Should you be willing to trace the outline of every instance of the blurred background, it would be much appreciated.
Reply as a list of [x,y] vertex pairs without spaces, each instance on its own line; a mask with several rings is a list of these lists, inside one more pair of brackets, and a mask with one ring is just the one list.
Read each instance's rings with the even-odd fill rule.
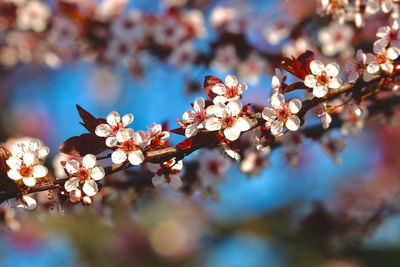
[[[340,162],[326,154],[320,142],[305,140],[293,163],[285,148],[274,149],[270,154],[270,166],[261,170],[259,175],[250,177],[240,172],[238,163],[232,163],[225,174],[226,182],[218,185],[219,201],[205,200],[198,194],[187,196],[171,191],[150,192],[139,198],[134,190],[128,190],[124,196],[118,196],[118,191],[91,206],[78,205],[72,209],[58,206],[39,207],[34,211],[8,210],[9,203],[3,204],[3,226],[0,236],[0,266],[261,266],[324,266],[335,267],[400,266],[400,217],[397,212],[399,160],[398,153],[400,146],[398,135],[400,128],[382,124],[377,120],[371,120],[360,132],[345,138],[346,148],[339,154]],[[10,27],[6,26],[7,8],[0,9],[2,29],[0,58],[3,65],[0,72],[0,138],[3,143],[13,138],[26,136],[40,138],[52,150],[47,163],[50,167],[60,144],[70,137],[84,132],[74,105],[78,104],[97,117],[104,117],[114,109],[121,114],[133,113],[135,117],[132,128],[145,129],[153,123],[167,122],[171,128],[179,127],[175,122],[198,96],[204,96],[201,85],[205,75],[215,75],[222,79],[228,74],[234,74],[250,85],[242,102],[265,105],[269,96],[274,65],[268,60],[272,54],[278,54],[285,47],[291,51],[286,37],[271,44],[271,37],[265,31],[277,33],[276,29],[264,30],[278,21],[292,26],[315,13],[315,1],[290,1],[286,5],[277,0],[223,1],[216,0],[200,1],[171,0],[159,1],[104,1],[102,8],[106,10],[125,2],[122,14],[137,10],[144,14],[167,14],[172,7],[187,12],[195,10],[203,21],[204,35],[190,41],[200,55],[186,66],[168,57],[157,56],[147,51],[139,54],[140,70],[115,57],[113,62],[71,50],[75,44],[63,44],[40,57],[41,43],[34,40],[54,29],[54,25],[43,31],[32,29],[13,30],[14,35],[20,35],[33,32],[35,36],[14,36],[15,46],[10,45]],[[232,33],[242,36],[259,54],[241,56],[231,52],[228,45],[218,52],[218,43],[229,26]],[[310,39],[316,40],[316,25],[307,28]],[[4,1],[22,8],[29,0]],[[355,54],[353,49],[348,46],[337,58]],[[56,10],[58,1],[42,1],[52,10]],[[96,1],[81,1],[81,5],[101,5]],[[182,137],[172,135],[172,144],[182,141]],[[339,129],[331,132],[332,139],[341,136]],[[222,20],[226,24],[224,32],[216,26]],[[25,59],[22,52],[31,53],[32,60]],[[53,11],[52,20],[63,14]],[[211,55],[209,59],[199,62],[206,55]],[[219,14],[217,10],[228,9]],[[372,43],[366,36],[364,41]],[[191,156],[199,156],[200,151]]]

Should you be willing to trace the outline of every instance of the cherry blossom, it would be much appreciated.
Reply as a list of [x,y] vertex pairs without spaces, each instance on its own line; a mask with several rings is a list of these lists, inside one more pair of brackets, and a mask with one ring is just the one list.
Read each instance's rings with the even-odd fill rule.
[[286,23],[282,21],[283,22],[279,22],[269,25],[267,25],[263,30],[263,35],[264,37],[270,44],[275,45],[279,44],[282,40],[288,37],[290,33],[290,27]]
[[[105,172],[103,168],[99,166],[96,166],[96,157],[91,154],[87,154],[82,159],[82,164],[75,160],[70,160],[65,163],[65,168],[69,175],[69,179],[65,182],[64,187],[67,192],[71,192],[75,190],[80,186],[82,187],[82,191],[88,196],[94,196],[98,191],[98,187],[96,181],[102,180],[105,175]],[[73,194],[79,194],[76,190]],[[73,197],[76,199],[76,196]]]
[[344,150],[346,146],[344,140],[341,138],[334,139],[329,135],[327,135],[327,140],[319,140],[319,142],[325,153],[333,159],[336,164],[340,164],[341,163],[341,159],[338,155],[338,153],[343,151]]
[[344,51],[349,48],[353,35],[353,31],[351,27],[347,25],[341,25],[337,23],[333,23],[328,26],[321,29],[318,33],[318,39],[322,45],[322,50],[325,56],[332,56],[336,54]]
[[368,73],[372,74],[376,74],[377,73],[381,70],[388,73],[392,73],[394,68],[393,64],[393,60],[397,59],[400,53],[399,46],[400,48],[400,42],[397,42],[396,47],[391,47],[387,49],[375,46],[374,47],[374,53],[377,55],[369,54],[368,53],[367,62],[368,65],[367,68]]
[[378,40],[374,42],[374,48],[375,46],[382,47],[386,47],[390,42],[398,40],[400,36],[399,27],[399,23],[397,20],[393,22],[391,26],[383,26],[379,28],[376,35],[379,39]]
[[222,130],[224,135],[228,140],[233,141],[237,140],[242,132],[246,131],[250,129],[252,124],[251,120],[240,115],[242,108],[242,104],[237,101],[232,101],[226,105],[220,102],[215,105],[213,109],[214,113],[216,117],[209,118],[206,122],[205,126],[207,130],[211,131],[215,131]]
[[147,166],[151,172],[155,172],[155,176],[152,178],[152,182],[155,187],[159,187],[166,183],[171,187],[169,188],[176,190],[182,187],[182,183],[181,179],[178,175],[181,171],[183,167],[182,161],[176,162],[175,158],[160,164],[148,163]]
[[168,140],[171,134],[167,131],[163,131],[162,129],[162,125],[160,124],[153,123],[146,132],[142,131],[137,131],[138,135],[138,137],[145,138],[138,143],[142,143],[142,147],[145,148],[148,146],[152,145],[156,147],[159,147],[165,145],[165,144]]
[[368,1],[366,4],[366,13],[369,14],[373,14],[377,13],[381,8],[382,12],[387,13],[391,12],[394,7],[395,4],[394,4],[393,0],[368,0]]
[[329,89],[338,89],[341,85],[342,81],[338,76],[340,69],[339,65],[337,63],[333,62],[325,66],[321,61],[317,60],[313,60],[310,64],[310,69],[312,74],[306,76],[304,82],[306,86],[313,89],[313,95],[318,98],[321,98],[328,94]]
[[32,30],[36,32],[42,32],[46,29],[48,20],[50,16],[50,10],[48,6],[44,3],[40,1],[32,0],[27,2],[17,9],[17,19],[16,23],[18,27],[22,30]]
[[127,114],[120,118],[120,116],[117,111],[112,111],[107,117],[107,123],[100,124],[96,127],[95,132],[97,136],[106,138],[106,145],[109,147],[115,147],[117,143],[117,134],[120,129],[125,129],[125,127],[132,123],[134,119],[134,118],[133,114]]
[[257,84],[259,80],[260,75],[263,74],[264,71],[267,65],[264,59],[257,53],[253,52],[243,61],[239,64],[238,69],[238,73],[239,77],[243,77],[244,78],[251,84]]
[[238,57],[237,56],[235,47],[231,44],[227,44],[229,45],[218,47],[215,52],[215,56],[210,64],[211,68],[212,68],[219,72],[224,73],[225,73],[234,69],[237,65],[239,61]]
[[189,138],[193,136],[196,135],[199,129],[204,129],[205,127],[206,120],[213,115],[213,113],[212,106],[205,108],[205,101],[202,97],[198,97],[193,104],[194,110],[190,109],[185,112],[182,117],[185,123],[187,124],[185,130],[185,135],[188,139]]
[[284,82],[286,79],[286,77],[283,77],[282,79],[282,75],[280,69],[276,68],[275,71],[275,75],[272,76],[271,84],[272,88],[271,93],[270,91],[270,96],[271,96],[276,93],[281,93],[283,89]]
[[364,81],[369,82],[372,78],[372,76],[367,70],[368,55],[364,53],[360,48],[357,52],[356,57],[348,60],[346,63],[345,68],[348,75],[348,81],[352,83],[355,83],[359,77],[362,77]]
[[129,128],[123,128],[119,129],[116,135],[116,142],[114,146],[118,148],[112,153],[111,158],[114,164],[120,164],[124,162],[128,159],[129,163],[133,165],[140,165],[144,160],[144,156],[140,148],[143,144],[143,142],[146,138],[143,131],[139,131],[135,132]]
[[248,88],[246,83],[244,82],[239,83],[237,78],[236,77],[232,75],[228,75],[225,79],[225,83],[219,83],[215,84],[212,88],[212,91],[217,95],[213,100],[214,104],[221,103],[225,103],[229,101],[240,100],[242,96],[241,96],[243,92],[245,92]]
[[264,150],[260,151],[253,148],[245,150],[244,155],[240,163],[240,171],[241,171],[247,175],[248,177],[253,176],[260,176],[262,171],[263,170],[268,166],[271,164],[269,160],[269,150]]
[[300,126],[300,119],[296,115],[300,110],[302,106],[302,102],[298,99],[294,99],[287,102],[286,103],[283,95],[279,93],[275,93],[275,94],[271,96],[270,101],[273,108],[265,107],[262,113],[263,120],[266,120],[265,126],[269,129],[273,135],[279,135],[283,130],[284,125],[289,131],[297,131]]
[[40,146],[40,141],[33,139],[27,145],[24,143],[19,143],[16,145],[15,152],[6,162],[10,169],[7,174],[12,179],[19,182],[22,178],[22,183],[29,187],[35,186],[38,178],[42,178],[46,176],[48,172],[47,168],[41,164],[46,156],[47,156],[49,152],[49,148]]

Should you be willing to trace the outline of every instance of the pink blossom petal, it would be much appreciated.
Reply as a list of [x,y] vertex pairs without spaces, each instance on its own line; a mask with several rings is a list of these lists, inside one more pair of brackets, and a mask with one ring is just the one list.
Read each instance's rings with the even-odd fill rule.
[[114,164],[118,164],[122,163],[126,161],[127,157],[126,153],[122,150],[120,149],[118,149],[114,151],[111,156],[112,161]]
[[225,79],[225,85],[228,87],[232,88],[238,85],[238,81],[237,77],[236,77],[232,75],[227,75]]
[[86,180],[82,188],[83,192],[88,196],[94,196],[98,191],[98,186],[96,182],[97,181],[91,180]]
[[285,99],[283,95],[284,94],[276,93],[272,95],[270,99],[271,104],[275,109],[279,109],[283,108],[284,102],[285,104]]
[[108,137],[111,133],[111,127],[107,124],[101,124],[97,126],[95,130],[95,134],[100,137]]
[[232,128],[227,128],[224,130],[224,134],[227,139],[231,141],[234,141],[238,139],[240,135],[240,130],[234,127],[230,127]]
[[164,183],[164,179],[163,176],[160,176],[156,175],[152,178],[152,182],[155,187],[159,187]]
[[235,128],[236,128],[242,132],[249,130],[251,128],[252,122],[250,119],[242,117],[239,117],[235,124]]
[[215,84],[212,88],[212,92],[213,92],[218,95],[223,95],[225,93],[226,89],[225,85],[221,83],[219,83]]
[[313,92],[314,96],[318,98],[321,98],[328,94],[328,88],[324,86],[316,86],[318,87],[314,87]]
[[298,99],[294,99],[290,101],[289,102],[289,109],[292,114],[297,114],[300,110],[302,106],[302,102]]
[[332,77],[336,77],[339,73],[340,69],[339,65],[335,62],[333,62],[329,63],[325,68],[325,71],[328,76]]
[[41,165],[35,165],[34,167],[33,165],[32,172],[32,176],[35,178],[40,178],[44,177],[48,174],[48,170],[45,166]]
[[183,184],[179,176],[177,175],[170,175],[170,181],[169,185],[172,189],[176,190],[180,188]]
[[67,180],[64,185],[65,190],[68,192],[70,192],[74,190],[78,187],[80,179],[77,177],[72,177],[72,178]]
[[202,112],[203,111],[205,106],[205,102],[203,98],[202,97],[198,97],[195,101],[193,107],[194,105],[194,110],[198,113]]
[[330,79],[329,82],[329,88],[336,89],[340,87],[342,83],[341,79],[337,77],[334,77]]
[[133,165],[140,165],[144,160],[144,156],[142,152],[143,151],[137,150],[132,152],[130,152],[128,158],[129,162]]
[[103,179],[105,175],[105,172],[103,168],[99,166],[94,167],[90,172],[90,175],[92,179],[97,180],[95,181]]
[[80,165],[78,161],[74,160],[70,160],[66,162],[65,166],[68,173],[73,174],[77,173],[79,171]]
[[312,88],[314,88],[316,85],[316,79],[314,75],[307,75],[305,78],[304,83],[307,87]]
[[82,164],[84,168],[89,169],[93,168],[96,164],[96,158],[95,156],[91,154],[88,154],[84,156],[82,160]]
[[300,119],[295,115],[293,115],[289,117],[285,125],[287,129],[289,129],[291,131],[297,131],[300,126]]
[[189,138],[196,135],[198,131],[198,129],[197,125],[193,124],[191,124],[187,126],[185,130],[185,135],[188,139]]
[[122,125],[125,127],[133,122],[134,118],[133,114],[127,114],[123,116],[122,119]]
[[320,75],[325,68],[324,64],[321,61],[317,60],[312,60],[310,64],[310,68],[311,72],[315,75]]
[[270,130],[273,135],[278,135],[283,131],[283,127],[284,123],[280,121],[274,121],[271,126]]
[[233,116],[236,116],[241,112],[242,108],[242,104],[240,102],[236,101],[232,101],[227,104],[227,109],[229,113]]
[[37,181],[36,180],[36,179],[31,177],[29,178],[24,178],[22,179],[24,184],[29,187],[35,186]]
[[207,120],[205,124],[206,129],[209,131],[216,131],[221,129],[222,125],[219,119],[215,117],[207,119]]
[[265,107],[262,113],[262,116],[264,120],[269,121],[275,120],[277,116],[277,112],[273,109],[268,107]]
[[107,123],[112,126],[117,126],[121,119],[120,120],[120,116],[118,112],[114,111],[112,111],[107,117]]

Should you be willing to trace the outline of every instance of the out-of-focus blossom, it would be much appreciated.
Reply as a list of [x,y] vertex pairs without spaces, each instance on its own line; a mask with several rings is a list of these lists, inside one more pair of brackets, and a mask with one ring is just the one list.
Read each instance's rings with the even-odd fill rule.
[[229,7],[217,6],[211,12],[210,16],[210,20],[211,26],[215,29],[226,25],[238,15],[238,11],[234,8],[233,7]]
[[261,151],[253,149],[254,148],[250,148],[245,150],[244,155],[240,163],[240,171],[246,174],[248,177],[253,176],[260,176],[262,171],[263,170],[268,166],[270,165],[269,154],[270,151],[265,149]]
[[32,30],[36,32],[42,32],[46,29],[48,20],[50,16],[50,10],[48,6],[44,3],[36,0],[27,1],[27,2],[17,9],[17,19],[16,23],[18,27],[22,30]]
[[233,45],[229,44],[230,45],[222,46],[218,47],[215,52],[215,56],[210,65],[212,68],[222,73],[224,73],[233,70],[238,64],[239,60],[237,56],[235,47]]
[[238,74],[241,78],[245,79],[250,82],[249,83],[253,84],[257,84],[261,75],[262,75],[267,64],[266,63],[264,59],[257,53],[253,52],[243,61],[239,64],[238,69]]
[[284,39],[288,37],[290,33],[290,26],[283,22],[279,22],[269,25],[267,25],[263,30],[263,35],[267,42],[273,45],[277,45],[278,44]]
[[351,42],[353,35],[353,31],[351,27],[347,25],[341,25],[337,23],[333,23],[328,26],[321,29],[318,33],[318,40],[322,45],[322,49],[323,53],[327,56],[332,56],[344,51],[350,47]]
[[332,158],[336,164],[340,164],[341,163],[341,159],[338,155],[338,153],[343,151],[345,148],[345,143],[343,139],[341,138],[334,139],[328,135],[327,140],[319,140],[319,142],[326,154]]

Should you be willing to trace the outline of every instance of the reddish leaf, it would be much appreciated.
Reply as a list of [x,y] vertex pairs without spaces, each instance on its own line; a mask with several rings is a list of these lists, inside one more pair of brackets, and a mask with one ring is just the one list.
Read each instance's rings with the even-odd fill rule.
[[285,87],[284,86],[283,92],[280,93],[285,93],[296,90],[303,89],[308,89],[303,82],[298,82],[291,84]]
[[76,105],[78,112],[83,121],[84,122],[79,124],[83,125],[89,132],[94,133],[97,126],[98,125],[102,123],[106,123],[106,120],[101,118],[96,119],[95,117],[80,106],[78,105]]
[[211,140],[216,139],[216,136],[217,132],[202,132],[204,133],[199,133],[195,136],[193,136],[183,141],[176,145],[176,148],[179,150],[184,150],[191,149],[191,148],[195,149],[204,145],[208,142],[213,141]]
[[220,83],[224,83],[224,82],[215,76],[206,76],[204,82],[204,88],[207,95],[211,100],[215,98],[217,96],[216,94],[212,92],[212,87],[217,84]]
[[84,156],[87,154],[97,154],[102,152],[108,148],[105,145],[104,138],[99,137],[94,134],[90,133],[91,134],[84,134],[77,136],[72,137],[67,140],[60,146],[59,151],[66,154],[73,156]]
[[180,135],[185,136],[185,129],[181,128],[177,128],[175,129],[171,129],[170,132],[173,133]]
[[297,59],[293,57],[291,59],[287,57],[282,57],[280,63],[282,68],[303,80],[309,73],[310,75],[309,63],[313,60],[314,56],[314,55],[311,51],[307,51],[301,55]]

